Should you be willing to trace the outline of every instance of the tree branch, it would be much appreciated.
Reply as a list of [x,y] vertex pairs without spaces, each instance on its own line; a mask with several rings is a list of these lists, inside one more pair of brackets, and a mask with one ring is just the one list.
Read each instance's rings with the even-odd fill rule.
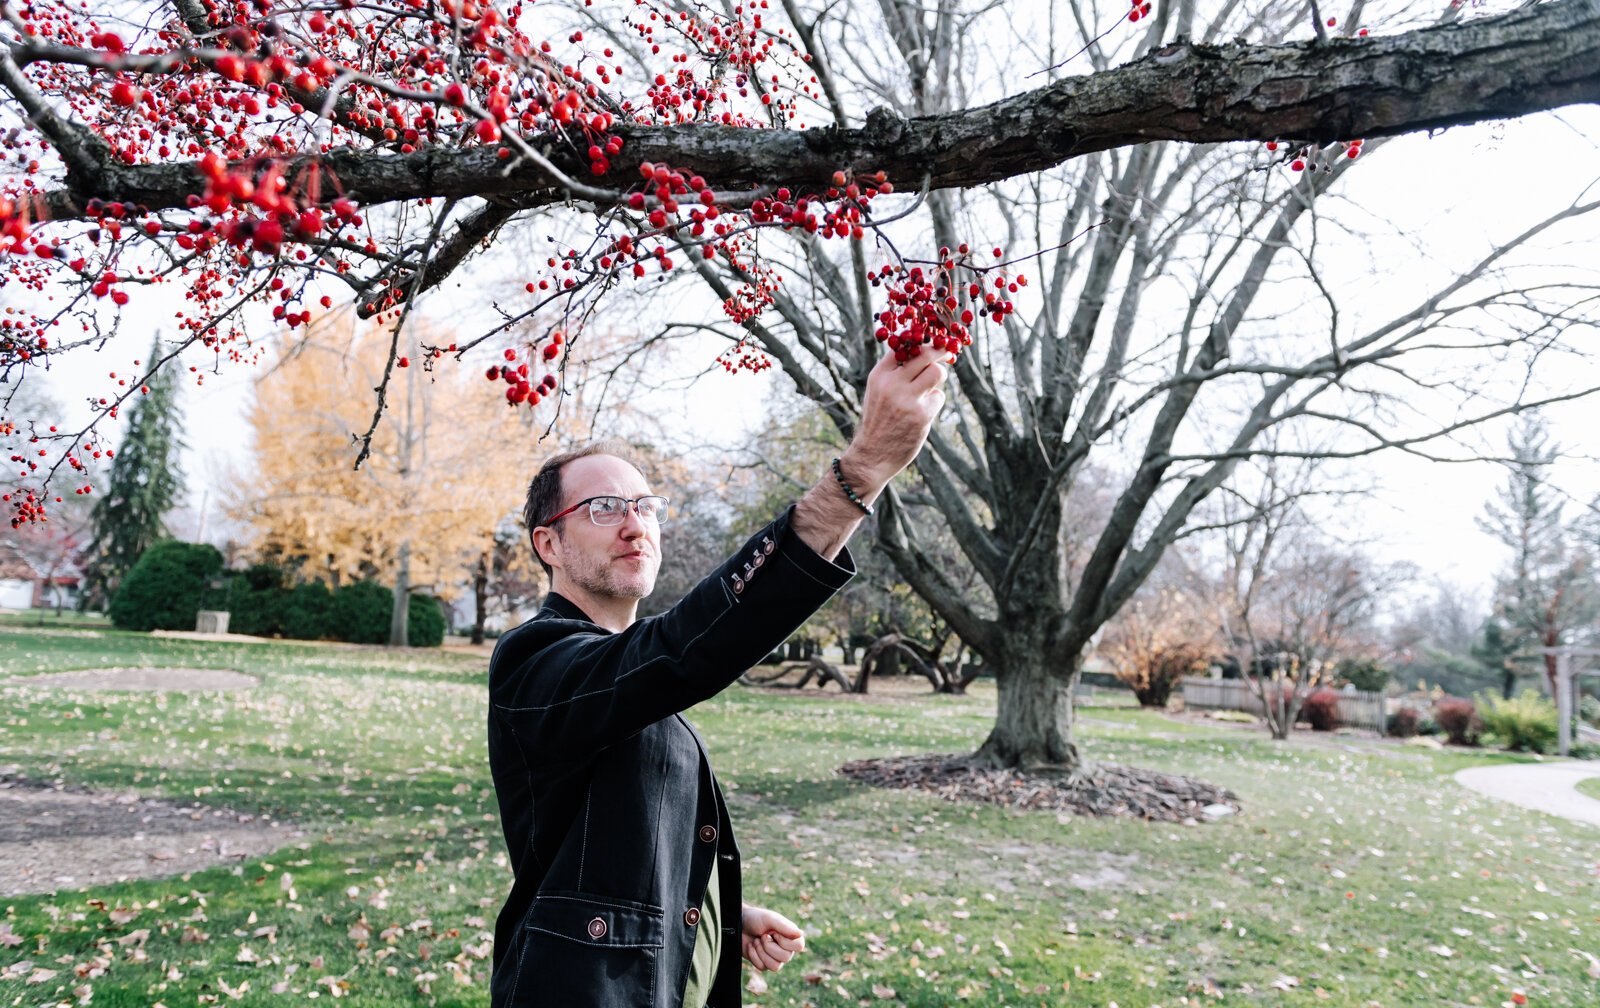
[[[969,187],[1043,170],[1084,154],[1155,141],[1217,142],[1285,138],[1316,143],[1359,137],[1372,138],[1525,114],[1600,99],[1600,7],[1591,0],[1558,0],[1496,16],[1389,36],[1276,46],[1178,44],[1108,72],[1069,78],[981,107],[905,120],[883,115],[859,129],[757,130],[706,124],[617,127],[631,157],[700,173],[717,191],[779,185],[816,190],[841,166],[883,171],[896,183],[909,184],[931,174],[932,188]],[[434,197],[516,195],[526,206],[562,202],[571,194],[557,185],[552,166],[570,179],[584,176],[588,165],[563,137],[526,137],[531,152],[507,166],[494,147],[432,148],[396,155],[342,149],[323,156],[348,194],[370,204]],[[107,164],[101,191],[58,190],[49,196],[56,217],[76,217],[76,206],[92,196],[162,208],[181,207],[204,183],[194,163],[129,166]]]

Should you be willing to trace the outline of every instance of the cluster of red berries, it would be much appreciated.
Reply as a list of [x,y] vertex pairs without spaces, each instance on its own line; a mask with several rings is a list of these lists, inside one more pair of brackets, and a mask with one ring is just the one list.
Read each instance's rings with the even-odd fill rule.
[[1151,3],[1147,0],[1130,0],[1131,5],[1131,9],[1128,15],[1128,21],[1136,23],[1142,19],[1149,16],[1151,12]]
[[[1006,294],[1014,294],[1027,283],[1025,275],[998,275],[986,286],[982,281],[989,270],[972,263],[969,246],[962,244],[952,256],[949,249],[941,249],[938,269],[926,273],[921,266],[886,265],[870,276],[871,284],[888,288],[888,306],[878,314],[874,337],[887,345],[902,362],[918,354],[923,346],[955,357],[972,342],[970,327],[980,314],[997,325],[1014,312],[1014,303]],[[969,272],[973,278],[963,287],[956,279],[959,271]],[[1003,258],[1003,249],[995,248],[994,257]]]
[[[536,406],[558,388],[558,380],[553,373],[546,373],[536,386],[530,382],[531,371],[530,362],[516,363],[519,355],[514,348],[506,348],[503,353],[506,364],[488,367],[485,376],[489,382],[503,381],[508,387],[504,393],[508,404]],[[563,340],[561,332],[552,333],[552,341],[543,348],[542,357],[547,363],[560,354]]]
[[[1315,166],[1322,157],[1326,156],[1326,152],[1312,145],[1301,145],[1297,147],[1286,147],[1278,141],[1269,141],[1264,145],[1267,151],[1277,156],[1279,162],[1286,163],[1291,171],[1300,172]],[[1359,139],[1342,142],[1340,146],[1346,159],[1356,159],[1361,153],[1364,141]],[[1285,153],[1279,154],[1280,149]]]
[[757,373],[771,368],[773,364],[772,359],[751,344],[747,338],[741,338],[735,345],[721,352],[715,360],[729,375],[741,370]]

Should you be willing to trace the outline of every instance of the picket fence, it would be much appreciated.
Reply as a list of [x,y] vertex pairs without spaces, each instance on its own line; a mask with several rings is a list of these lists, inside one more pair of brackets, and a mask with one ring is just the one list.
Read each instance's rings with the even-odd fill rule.
[[[1181,683],[1185,709],[1213,709],[1245,711],[1259,716],[1263,714],[1263,704],[1245,681],[1237,679],[1188,678]],[[1341,726],[1362,728],[1384,733],[1386,726],[1385,696],[1381,693],[1339,690],[1337,712]]]

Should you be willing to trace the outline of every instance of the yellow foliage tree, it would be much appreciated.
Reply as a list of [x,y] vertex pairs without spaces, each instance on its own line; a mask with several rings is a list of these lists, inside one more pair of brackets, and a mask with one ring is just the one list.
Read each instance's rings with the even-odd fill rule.
[[[391,643],[405,643],[404,604],[412,590],[426,590],[447,600],[472,583],[474,574],[515,519],[547,417],[508,407],[475,369],[469,373],[447,357],[431,372],[413,362],[390,387],[391,411],[374,436],[371,457],[356,471],[354,434],[370,423],[372,390],[383,371],[391,334],[342,311],[325,316],[259,376],[249,420],[253,435],[252,465],[236,483],[229,511],[253,529],[258,554],[299,563],[302,576],[338,585],[370,577],[397,589]],[[415,321],[408,326],[410,343],[447,343]]]

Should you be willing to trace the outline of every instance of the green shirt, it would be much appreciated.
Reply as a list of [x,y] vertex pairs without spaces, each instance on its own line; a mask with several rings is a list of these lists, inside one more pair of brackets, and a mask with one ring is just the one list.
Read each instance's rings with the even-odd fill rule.
[[684,1008],[704,1008],[711,992],[721,952],[722,937],[720,925],[720,897],[718,881],[718,858],[715,854],[696,935],[688,981],[683,1002]]

